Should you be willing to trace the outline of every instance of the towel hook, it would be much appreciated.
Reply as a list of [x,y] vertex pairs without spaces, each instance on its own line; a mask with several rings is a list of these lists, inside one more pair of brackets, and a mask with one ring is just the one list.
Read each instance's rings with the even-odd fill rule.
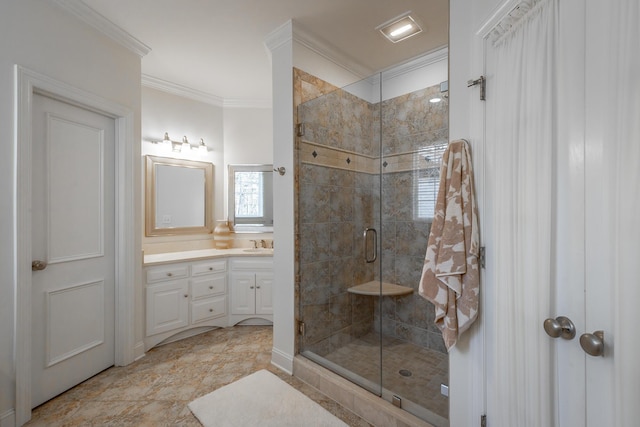
[[282,176],[285,175],[286,171],[285,167],[282,166],[276,169],[273,170],[277,172]]

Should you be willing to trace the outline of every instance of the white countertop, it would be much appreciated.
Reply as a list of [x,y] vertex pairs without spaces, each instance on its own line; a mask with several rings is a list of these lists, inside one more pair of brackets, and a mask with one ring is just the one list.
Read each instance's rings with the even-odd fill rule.
[[147,266],[182,261],[190,261],[204,259],[231,257],[257,257],[273,257],[273,249],[259,249],[237,248],[223,250],[219,249],[208,249],[185,251],[144,255],[143,265]]

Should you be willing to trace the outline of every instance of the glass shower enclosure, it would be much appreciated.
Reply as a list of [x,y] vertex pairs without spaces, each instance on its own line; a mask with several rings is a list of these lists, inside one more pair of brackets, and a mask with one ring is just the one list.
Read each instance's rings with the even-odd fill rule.
[[448,356],[439,330],[434,326],[434,306],[417,294],[439,181],[440,160],[448,141],[448,102],[440,84],[401,94],[385,93],[383,75],[377,75],[339,89],[300,70],[295,70],[298,134],[297,143],[297,236],[298,318],[305,324],[304,333],[299,339],[298,348],[302,355],[427,421],[438,426],[448,426],[448,403],[446,395],[448,380]]

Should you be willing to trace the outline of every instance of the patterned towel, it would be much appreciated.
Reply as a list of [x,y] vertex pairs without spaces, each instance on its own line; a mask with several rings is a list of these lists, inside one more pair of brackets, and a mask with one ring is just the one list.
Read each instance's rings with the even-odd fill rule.
[[419,290],[419,294],[435,305],[435,323],[443,333],[443,338],[448,351],[455,345],[459,335],[469,328],[477,316],[479,296],[479,272],[478,268],[479,240],[477,213],[474,191],[472,166],[468,144],[463,139],[450,143],[443,156],[439,188],[434,217],[429,237]]

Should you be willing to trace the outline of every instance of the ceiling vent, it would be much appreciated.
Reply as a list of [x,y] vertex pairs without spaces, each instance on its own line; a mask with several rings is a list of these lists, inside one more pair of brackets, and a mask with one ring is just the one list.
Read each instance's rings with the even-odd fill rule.
[[408,11],[399,16],[392,19],[376,27],[387,39],[394,43],[404,40],[423,31],[422,28],[411,15],[411,11]]

